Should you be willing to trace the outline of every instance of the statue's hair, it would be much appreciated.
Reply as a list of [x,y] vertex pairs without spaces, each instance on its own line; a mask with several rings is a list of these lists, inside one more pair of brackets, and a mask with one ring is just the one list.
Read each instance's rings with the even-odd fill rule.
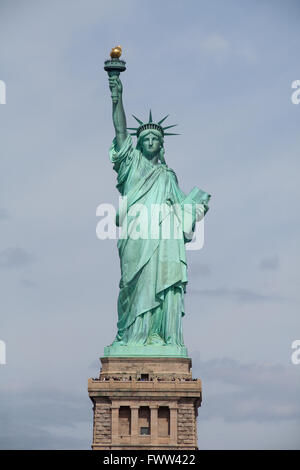
[[151,133],[155,134],[158,138],[161,145],[160,153],[159,154],[159,158],[162,164],[166,165],[167,167],[166,162],[164,156],[165,151],[164,148],[164,140],[162,134],[158,131],[154,129],[148,129],[150,130],[146,130],[142,131],[138,138],[136,148],[142,152],[142,148],[143,140],[149,133]]

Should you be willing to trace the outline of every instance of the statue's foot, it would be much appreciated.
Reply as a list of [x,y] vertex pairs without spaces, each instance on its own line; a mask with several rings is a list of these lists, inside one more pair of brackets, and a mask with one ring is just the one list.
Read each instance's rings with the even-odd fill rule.
[[146,345],[165,345],[165,343],[163,339],[156,333],[153,333],[148,339]]

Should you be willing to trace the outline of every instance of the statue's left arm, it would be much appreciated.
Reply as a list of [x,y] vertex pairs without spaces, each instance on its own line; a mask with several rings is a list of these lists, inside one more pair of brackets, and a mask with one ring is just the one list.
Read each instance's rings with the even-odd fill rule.
[[187,196],[179,187],[177,177],[173,170],[169,169],[171,177],[171,190],[168,198],[171,204],[173,204],[173,208],[184,234],[184,239],[186,243],[192,240],[196,223],[201,220],[209,209],[208,205],[211,195],[204,191],[196,187],[193,188]]

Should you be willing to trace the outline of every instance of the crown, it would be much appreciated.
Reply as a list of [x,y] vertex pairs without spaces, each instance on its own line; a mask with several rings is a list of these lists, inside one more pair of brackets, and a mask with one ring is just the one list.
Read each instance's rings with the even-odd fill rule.
[[178,134],[165,132],[165,130],[169,129],[176,126],[177,124],[164,127],[161,125],[169,115],[166,116],[158,122],[154,124],[152,117],[152,113],[150,109],[149,117],[149,121],[148,123],[144,123],[139,119],[136,116],[132,115],[140,125],[139,127],[135,128],[126,128],[129,130],[134,130],[135,132],[129,134],[139,137],[142,131],[146,130],[150,130],[153,129],[158,131],[163,135],[161,136],[174,135],[180,135]]

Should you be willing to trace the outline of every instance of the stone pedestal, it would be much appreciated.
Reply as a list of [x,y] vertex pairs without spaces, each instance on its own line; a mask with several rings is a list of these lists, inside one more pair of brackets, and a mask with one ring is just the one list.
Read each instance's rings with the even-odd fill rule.
[[88,379],[88,392],[94,406],[93,440],[92,449],[97,450],[129,450],[150,449],[165,450],[173,449],[192,450],[197,449],[197,431],[196,420],[202,396],[200,379],[193,379],[191,371],[191,360],[186,358],[117,357],[105,357],[101,359],[102,367],[99,379]]

